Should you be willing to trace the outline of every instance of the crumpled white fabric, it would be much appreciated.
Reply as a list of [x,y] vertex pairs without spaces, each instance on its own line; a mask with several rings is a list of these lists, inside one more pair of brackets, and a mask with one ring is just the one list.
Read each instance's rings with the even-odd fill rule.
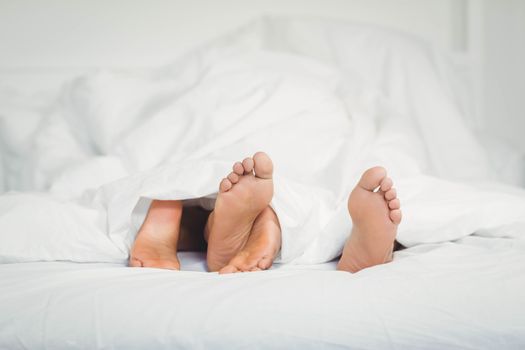
[[[0,262],[55,260],[124,262],[147,208],[148,199],[189,199],[216,194],[219,181],[229,173],[232,163],[262,149],[272,157],[275,167],[275,194],[272,204],[280,219],[283,232],[281,262],[318,263],[331,260],[339,254],[351,227],[345,200],[364,169],[383,164],[400,184],[400,195],[406,214],[400,229],[399,240],[406,245],[454,240],[481,230],[519,221],[525,211],[523,192],[508,194],[495,189],[488,194],[422,174],[452,180],[489,180],[494,177],[483,150],[465,124],[460,105],[447,78],[445,63],[428,47],[412,39],[365,26],[309,20],[285,20],[277,18],[262,20],[217,40],[167,66],[142,73],[105,71],[68,82],[54,105],[41,114],[42,118],[21,167],[33,176],[25,186],[37,190],[49,190],[49,194],[9,194],[0,197],[0,242]],[[21,141],[4,139],[9,150]],[[3,127],[2,133],[14,130]]]

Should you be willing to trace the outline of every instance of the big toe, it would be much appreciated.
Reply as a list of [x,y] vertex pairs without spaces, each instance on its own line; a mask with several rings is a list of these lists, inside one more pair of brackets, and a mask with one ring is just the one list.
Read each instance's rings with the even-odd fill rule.
[[267,154],[263,152],[256,152],[253,157],[255,176],[260,178],[267,179],[272,178],[273,170],[273,162]]
[[369,169],[364,172],[360,180],[358,185],[363,188],[367,190],[372,191],[379,187],[381,183],[386,176],[386,169],[382,167],[378,166]]

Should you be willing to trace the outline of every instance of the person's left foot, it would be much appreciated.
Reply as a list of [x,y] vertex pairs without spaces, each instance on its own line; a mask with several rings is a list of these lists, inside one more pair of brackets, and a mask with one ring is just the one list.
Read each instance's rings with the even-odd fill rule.
[[280,249],[281,243],[281,230],[277,216],[271,207],[267,207],[257,218],[254,223],[247,242],[240,252],[235,255],[228,263],[228,264],[219,271],[220,274],[265,270],[271,267],[276,256]]
[[205,234],[208,239],[207,261],[209,270],[213,272],[218,271],[227,265],[238,252],[245,246],[256,219],[268,206],[273,196],[273,165],[271,160],[264,152],[258,152],[251,158],[246,158],[242,163],[238,162],[234,164],[232,172],[220,183],[219,191],[213,212],[209,216]]

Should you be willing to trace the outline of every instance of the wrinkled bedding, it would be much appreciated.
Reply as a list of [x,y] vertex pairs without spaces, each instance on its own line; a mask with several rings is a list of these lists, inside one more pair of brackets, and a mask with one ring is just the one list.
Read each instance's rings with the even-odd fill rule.
[[[430,47],[410,37],[367,26],[324,21],[266,18],[214,41],[168,65],[145,72],[103,71],[67,82],[57,96],[40,105],[21,108],[13,99],[3,105],[0,128],[4,183],[9,192],[0,196],[0,263],[1,289],[0,344],[9,347],[126,347],[237,347],[316,348],[322,347],[381,348],[519,348],[525,344],[524,305],[518,291],[524,288],[525,191],[501,184],[484,151],[463,120],[464,106],[456,93],[454,76],[445,59]],[[220,180],[227,174],[233,162],[262,149],[269,153],[275,164],[275,195],[271,205],[278,214],[284,235],[277,267],[268,272],[222,277],[212,274],[124,268],[132,242],[152,199],[190,199],[215,195]],[[384,165],[395,180],[405,215],[397,239],[410,249],[397,253],[393,263],[352,275],[315,269],[331,269],[351,228],[345,200],[363,170],[374,165]],[[19,315],[21,304],[28,313]]]
[[222,276],[203,272],[202,257],[181,254],[183,271],[175,273],[165,270],[124,268],[119,264],[49,262],[0,265],[0,306],[0,347],[11,349],[93,349],[97,348],[130,349],[220,349],[243,348],[266,349],[398,349],[522,349],[525,343],[525,324],[523,290],[523,268],[525,261],[523,241],[500,238],[467,237],[459,242],[421,245],[396,253],[394,263],[375,267],[353,275],[335,271],[335,262],[321,265],[279,265],[272,271]]

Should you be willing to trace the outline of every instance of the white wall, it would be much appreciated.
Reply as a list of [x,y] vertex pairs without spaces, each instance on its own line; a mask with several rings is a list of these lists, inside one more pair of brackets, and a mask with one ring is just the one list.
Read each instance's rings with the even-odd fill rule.
[[484,15],[485,40],[484,47],[484,105],[485,127],[488,131],[511,141],[521,151],[525,152],[525,0],[485,0]]
[[229,30],[264,13],[279,13],[347,19],[376,23],[418,34],[446,48],[451,46],[458,28],[451,23],[454,4],[463,0],[235,0],[9,0],[0,0],[0,69],[7,68],[82,66],[141,66],[163,63],[200,43]]
[[[196,0],[92,0],[0,0],[0,73],[8,72],[35,74],[30,68],[46,67],[145,66],[163,63],[191,47],[264,12],[292,13],[359,20],[381,24],[419,34],[443,47],[461,50],[465,42],[461,15],[465,9],[466,0],[230,0],[226,1]],[[484,63],[483,81],[478,82],[484,106],[481,123],[490,133],[508,139],[525,153],[525,97],[525,0],[468,0],[472,4],[481,3],[481,13],[475,17],[483,17],[484,39],[481,44],[480,61]]]

